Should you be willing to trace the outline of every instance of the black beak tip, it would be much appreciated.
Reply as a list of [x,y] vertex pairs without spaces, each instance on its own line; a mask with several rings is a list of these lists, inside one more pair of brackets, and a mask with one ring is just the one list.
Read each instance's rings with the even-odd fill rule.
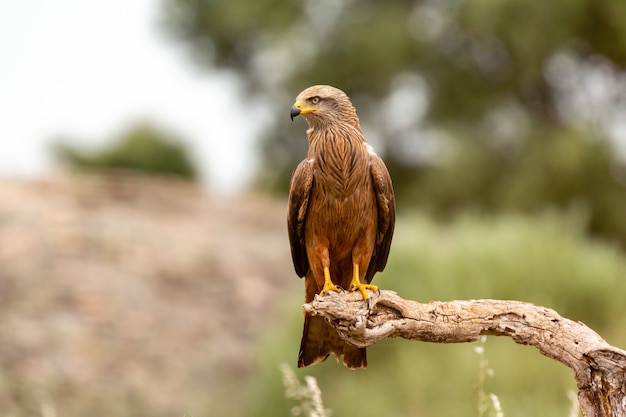
[[291,120],[293,121],[294,117],[298,116],[301,112],[301,110],[295,107],[292,107],[290,113]]

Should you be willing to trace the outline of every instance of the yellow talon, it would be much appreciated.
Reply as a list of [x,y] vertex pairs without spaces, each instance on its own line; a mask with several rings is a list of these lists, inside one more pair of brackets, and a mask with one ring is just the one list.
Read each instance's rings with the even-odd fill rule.
[[323,294],[330,291],[341,292],[341,288],[332,283],[330,275],[330,272],[328,267],[324,267],[324,286],[320,294]]
[[377,285],[368,284],[364,284],[360,282],[359,273],[359,264],[353,264],[353,276],[350,287],[351,290],[359,290],[363,296],[363,300],[367,300],[369,297],[366,290],[370,290],[374,292],[379,292]]

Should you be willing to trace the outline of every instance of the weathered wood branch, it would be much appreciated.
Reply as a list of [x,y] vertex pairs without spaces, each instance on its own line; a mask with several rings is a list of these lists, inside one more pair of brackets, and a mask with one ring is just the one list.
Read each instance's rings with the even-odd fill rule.
[[342,337],[355,345],[362,347],[370,346],[387,337],[401,337],[405,339],[439,343],[458,343],[475,341],[482,335],[509,336],[517,343],[536,347],[544,355],[560,362],[572,369],[577,383],[579,404],[585,417],[626,417],[626,352],[608,344],[598,334],[582,323],[563,318],[554,310],[524,302],[497,300],[476,300],[441,302],[434,301],[424,304],[401,298],[393,291],[381,291],[378,295],[372,294],[368,308],[358,292],[325,295],[316,297],[311,303],[303,305],[306,312],[322,316],[334,326]]

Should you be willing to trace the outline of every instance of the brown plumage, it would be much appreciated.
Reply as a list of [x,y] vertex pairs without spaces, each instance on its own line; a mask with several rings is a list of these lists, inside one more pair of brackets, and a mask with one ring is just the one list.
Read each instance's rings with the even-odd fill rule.
[[[308,135],[309,147],[307,157],[297,167],[291,180],[288,209],[288,229],[293,262],[297,275],[305,278],[306,303],[312,301],[316,294],[341,288],[360,290],[365,300],[368,296],[366,289],[377,290],[370,282],[376,272],[384,269],[388,257],[395,221],[395,203],[391,179],[384,163],[374,152],[363,136],[356,112],[347,95],[339,89],[324,84],[307,88],[299,94],[291,111],[291,118],[301,114],[309,124]],[[331,352],[339,359],[343,354],[343,363],[350,368],[367,367],[366,349],[356,347],[342,340],[334,329],[320,317],[306,315],[298,362],[300,368],[326,359]]]

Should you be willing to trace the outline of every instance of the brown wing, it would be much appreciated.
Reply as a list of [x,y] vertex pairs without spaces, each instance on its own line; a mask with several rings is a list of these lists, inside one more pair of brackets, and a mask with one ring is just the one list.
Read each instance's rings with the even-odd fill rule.
[[387,169],[382,159],[375,155],[370,155],[370,172],[372,177],[378,212],[378,230],[374,252],[370,261],[365,278],[366,282],[370,283],[375,273],[384,269],[386,265],[390,249],[395,223],[395,200],[391,178]]
[[305,244],[304,227],[313,179],[313,173],[312,164],[308,161],[304,159],[297,167],[291,179],[289,194],[287,224],[293,264],[296,272],[299,277],[304,277],[308,271],[309,267]]

